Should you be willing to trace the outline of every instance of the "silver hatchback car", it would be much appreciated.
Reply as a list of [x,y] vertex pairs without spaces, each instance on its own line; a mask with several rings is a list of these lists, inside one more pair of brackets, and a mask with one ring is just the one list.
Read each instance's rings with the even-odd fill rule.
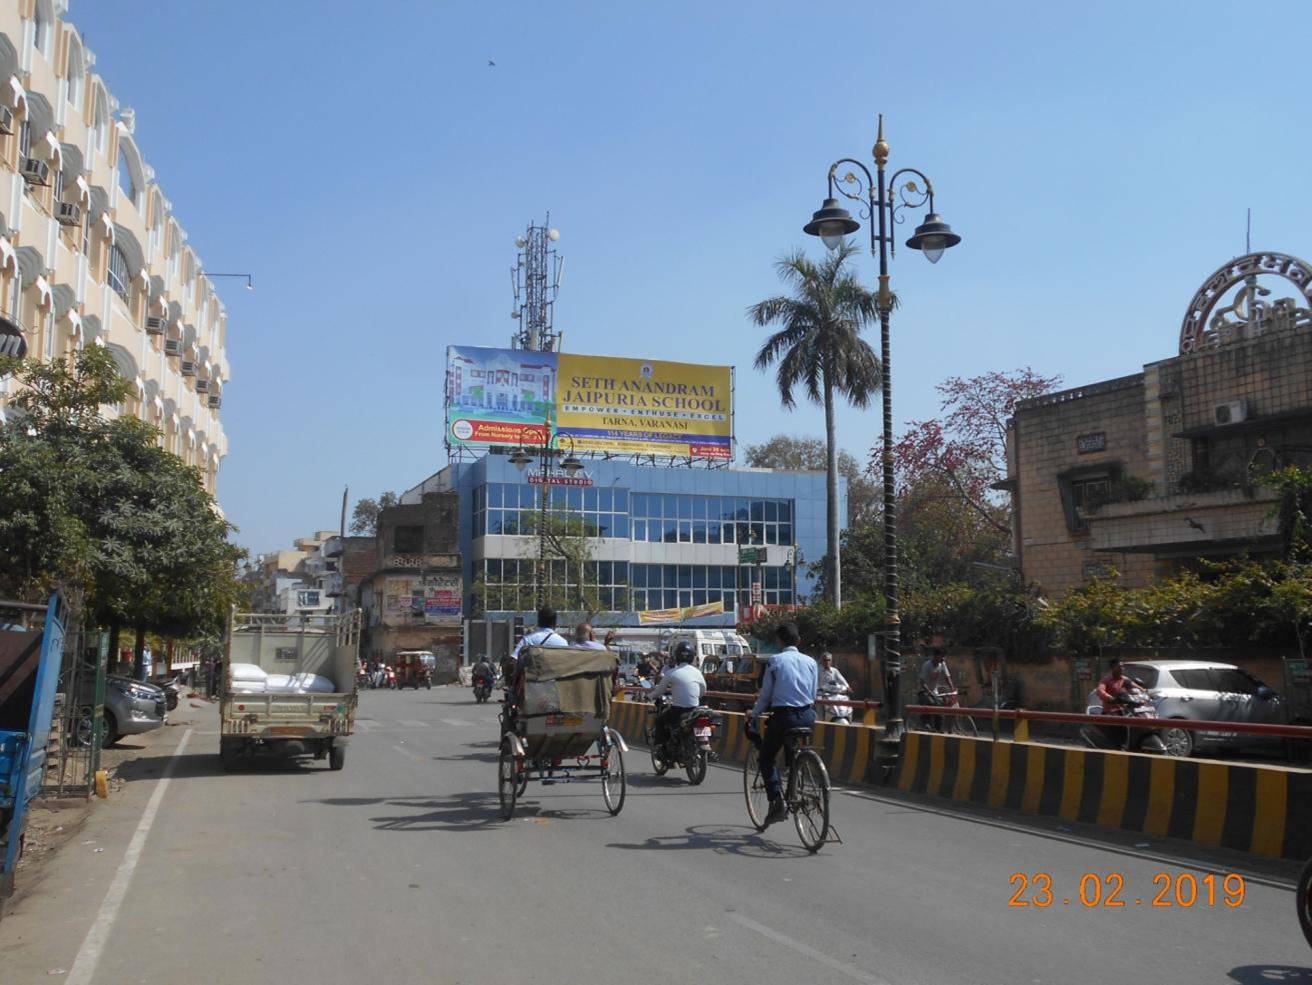
[[[1235,665],[1211,661],[1160,660],[1125,662],[1125,674],[1140,681],[1148,688],[1160,718],[1280,724],[1286,722],[1287,710],[1280,696],[1256,677]],[[1282,744],[1283,739],[1249,734],[1173,729],[1168,727],[1161,731],[1169,755],[1188,756],[1199,750],[1221,748],[1268,748]]]

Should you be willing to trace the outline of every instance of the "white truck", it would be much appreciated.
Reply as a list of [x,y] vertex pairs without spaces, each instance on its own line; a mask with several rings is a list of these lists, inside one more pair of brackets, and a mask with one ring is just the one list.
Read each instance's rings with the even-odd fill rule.
[[[343,614],[295,615],[233,612],[230,617],[220,710],[221,725],[220,754],[224,770],[233,768],[240,759],[262,754],[327,759],[331,770],[340,770],[344,765],[346,746],[354,731],[358,698],[356,674],[360,643],[360,614],[358,610]],[[266,674],[269,684],[260,683],[259,672]]]

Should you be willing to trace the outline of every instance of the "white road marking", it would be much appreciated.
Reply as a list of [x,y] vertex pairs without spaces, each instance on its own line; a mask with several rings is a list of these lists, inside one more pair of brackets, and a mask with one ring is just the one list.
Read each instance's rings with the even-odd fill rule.
[[457,727],[469,726],[474,724],[466,720],[449,718],[444,718],[440,720],[446,724]]
[[127,892],[179,757],[184,750],[194,731],[188,729],[175,749],[147,804],[95,920],[83,941],[66,981],[72,985],[90,985],[102,954],[110,939],[110,933]]
[[858,967],[838,960],[822,952],[737,913],[729,913],[729,918],[754,932],[866,985],[891,985],[887,980],[870,974]]
[[426,728],[430,726],[431,723],[417,720],[399,720],[399,724],[408,728]]

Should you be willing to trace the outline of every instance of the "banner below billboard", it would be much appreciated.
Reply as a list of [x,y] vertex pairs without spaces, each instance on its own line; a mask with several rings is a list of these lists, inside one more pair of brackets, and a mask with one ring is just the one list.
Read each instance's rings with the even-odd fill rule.
[[732,457],[732,367],[562,353],[558,358],[558,392],[555,424],[560,432],[572,436],[576,450],[647,454],[726,460]]

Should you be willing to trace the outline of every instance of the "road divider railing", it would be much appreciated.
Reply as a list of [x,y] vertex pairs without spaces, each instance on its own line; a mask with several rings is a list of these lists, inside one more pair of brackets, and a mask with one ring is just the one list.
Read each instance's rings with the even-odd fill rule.
[[[1141,833],[1148,836],[1179,838],[1204,846],[1229,848],[1265,856],[1306,860],[1312,853],[1312,771],[1280,765],[1194,759],[1138,753],[963,736],[915,730],[906,731],[893,783],[903,791]],[[1147,728],[1180,727],[1195,731],[1238,732],[1302,739],[1312,738],[1312,728],[1255,723],[1186,721],[1174,719],[1129,719],[1118,716],[999,710],[999,717],[1016,720],[1018,727],[1028,721],[1071,722]],[[910,705],[908,713],[959,715],[970,710]]]
[[[873,753],[879,732],[872,725],[816,722],[812,745],[820,754],[833,781],[846,783],[863,783],[873,779]],[[716,731],[712,746],[719,762],[745,763],[749,743],[746,734],[744,712],[717,710],[723,726]],[[649,702],[620,699],[611,706],[611,723],[631,743],[643,743],[646,727],[655,705]],[[706,697],[715,700],[732,700],[747,704],[755,702],[756,695],[727,692],[708,692]],[[628,698],[630,692],[640,695],[646,693],[646,689],[625,687],[621,698]],[[858,700],[835,702],[859,707],[864,703]],[[864,702],[875,707],[868,709],[872,714],[879,702]]]
[[1312,740],[1312,726],[1232,721],[1198,720],[1089,714],[1015,709],[929,705],[907,705],[904,712],[909,716],[931,716],[971,718],[978,726],[980,722],[994,723],[993,738],[998,736],[997,722],[1012,721],[1016,723],[1013,739],[1017,742],[1029,742],[1029,722],[1106,725],[1111,727],[1154,730],[1175,729],[1196,732],[1257,735],[1298,740]]

